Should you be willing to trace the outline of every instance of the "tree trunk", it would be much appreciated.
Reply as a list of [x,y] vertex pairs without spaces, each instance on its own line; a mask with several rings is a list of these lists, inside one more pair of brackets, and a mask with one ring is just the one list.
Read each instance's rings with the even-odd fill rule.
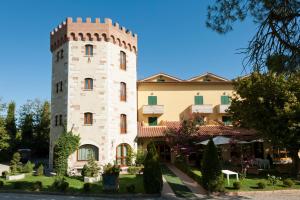
[[291,152],[292,160],[293,164],[292,175],[297,178],[299,171],[299,163],[300,165],[299,161],[300,161],[298,154],[299,148],[292,148],[290,152]]

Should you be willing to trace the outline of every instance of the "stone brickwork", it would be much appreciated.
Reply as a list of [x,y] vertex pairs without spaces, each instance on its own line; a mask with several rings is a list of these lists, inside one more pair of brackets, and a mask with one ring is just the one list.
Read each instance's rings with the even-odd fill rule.
[[[99,164],[102,165],[109,163],[113,163],[116,159],[116,149],[119,144],[125,143],[131,146],[135,150],[137,147],[135,141],[137,134],[137,125],[136,70],[136,54],[137,36],[125,31],[122,29],[114,30],[118,25],[111,25],[111,20],[107,19],[103,25],[97,20],[92,24],[88,17],[86,23],[81,23],[79,19],[74,24],[69,17],[66,23],[51,34],[51,50],[54,57],[52,63],[52,91],[51,114],[50,161],[52,167],[54,142],[62,131],[62,127],[58,127],[54,126],[54,116],[58,113],[63,113],[66,124],[66,128],[69,132],[72,129],[75,134],[79,134],[81,138],[80,145],[89,144],[96,146],[99,150]],[[107,36],[115,36],[126,43],[117,43],[112,41],[92,38],[88,39],[82,38],[80,40],[75,38],[67,40],[55,46],[54,41],[64,33],[68,35],[74,32],[78,33],[94,33],[96,28],[100,35],[100,31],[107,31]],[[77,160],[77,151],[69,159],[69,166],[72,168],[81,168],[86,162]],[[127,118],[127,134],[120,134],[120,114],[126,114]],[[127,92],[127,102],[120,101],[120,83],[125,81]],[[66,87],[61,94],[55,94],[55,83],[59,80],[63,80]],[[93,125],[84,125],[84,112],[93,113]],[[126,70],[120,70],[120,51],[126,52]],[[93,78],[93,90],[84,90],[84,78]],[[55,54],[63,49],[65,61],[55,62]],[[85,56],[85,45],[93,45],[93,56]]]

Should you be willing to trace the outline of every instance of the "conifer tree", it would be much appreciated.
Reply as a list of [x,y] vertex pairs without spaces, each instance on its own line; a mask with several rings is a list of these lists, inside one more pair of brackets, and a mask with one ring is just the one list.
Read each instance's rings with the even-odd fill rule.
[[147,155],[144,162],[144,175],[143,173],[144,181],[144,188],[146,193],[160,193],[162,189],[162,183],[163,185],[162,177],[162,173],[159,160],[159,157],[156,150],[155,146],[153,142],[152,142],[148,144],[147,149]]
[[5,122],[5,126],[8,136],[9,134],[10,140],[10,149],[13,150],[14,146],[15,146],[14,141],[16,137],[17,130],[16,126],[15,111],[15,104],[14,102],[10,102],[8,106],[6,119]]
[[217,149],[212,139],[210,139],[205,150],[202,162],[202,181],[204,188],[210,191],[216,191],[220,190],[220,185],[222,188],[221,175],[222,177],[221,170],[221,164],[219,160]]

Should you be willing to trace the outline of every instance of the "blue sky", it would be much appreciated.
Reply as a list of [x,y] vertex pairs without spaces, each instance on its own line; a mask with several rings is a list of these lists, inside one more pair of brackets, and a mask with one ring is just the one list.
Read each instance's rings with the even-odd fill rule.
[[225,35],[220,35],[207,28],[205,24],[207,12],[207,7],[213,0],[113,0],[53,0],[49,1],[33,0],[11,0],[7,1],[1,1],[0,10],[1,25],[0,40],[0,96],[4,102],[14,100],[18,107],[29,99],[50,100],[51,76],[51,54],[49,48],[49,32],[67,17],[98,17],[103,18],[107,17],[138,34],[138,79],[160,72],[163,72],[185,79],[207,72],[211,72],[230,79],[243,74],[242,62],[244,55],[237,54],[237,49],[245,47],[255,31],[255,25],[249,21],[235,24],[233,31]]

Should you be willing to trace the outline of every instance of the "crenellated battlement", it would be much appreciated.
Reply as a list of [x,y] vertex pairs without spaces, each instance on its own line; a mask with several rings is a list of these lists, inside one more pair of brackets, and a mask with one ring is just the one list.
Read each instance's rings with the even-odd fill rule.
[[123,48],[137,53],[137,34],[133,34],[129,29],[128,31],[125,27],[121,27],[117,22],[113,24],[111,19],[105,17],[104,22],[100,22],[100,18],[95,18],[94,22],[90,18],[86,18],[84,22],[79,16],[74,22],[72,18],[68,17],[65,21],[58,25],[50,34],[50,47],[51,53],[58,48],[63,44],[68,41],[99,41],[110,42],[114,44],[118,45]]

